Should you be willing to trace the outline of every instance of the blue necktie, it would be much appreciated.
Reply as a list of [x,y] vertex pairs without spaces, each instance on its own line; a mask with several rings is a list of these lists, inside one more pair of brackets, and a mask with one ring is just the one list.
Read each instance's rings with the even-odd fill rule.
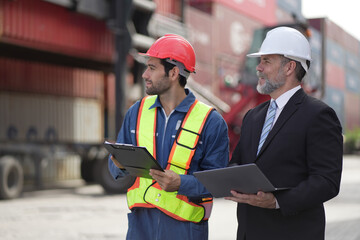
[[258,155],[272,127],[275,117],[276,110],[277,106],[275,101],[272,101],[271,105],[270,105],[268,113],[264,123],[260,139],[258,147],[257,154]]

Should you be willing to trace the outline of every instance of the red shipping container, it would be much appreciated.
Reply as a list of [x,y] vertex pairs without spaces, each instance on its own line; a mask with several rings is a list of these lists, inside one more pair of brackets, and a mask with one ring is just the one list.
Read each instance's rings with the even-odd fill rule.
[[339,66],[329,61],[327,61],[325,67],[325,77],[326,85],[337,88],[338,89],[344,90],[345,88],[345,70]]
[[359,40],[354,37],[346,32],[344,32],[344,38],[343,36],[344,43],[343,41],[344,47],[344,48],[348,50],[350,52],[354,53],[358,53],[359,51]]
[[331,39],[343,46],[344,46],[344,30],[339,26],[330,20],[326,18],[323,20],[325,21],[326,37]]
[[213,55],[213,42],[212,35],[213,23],[212,16],[194,8],[188,7],[186,11],[187,26],[189,30],[189,36],[188,40],[190,41],[194,48],[196,55],[196,64],[203,63],[211,64]]
[[249,0],[244,0],[240,1],[236,0],[213,0],[213,1],[224,5],[231,9],[232,9],[246,16],[249,18],[256,20],[264,24],[265,25],[269,25],[269,26],[277,24],[277,20],[275,12],[276,12],[276,0],[257,1]]
[[53,95],[75,97],[104,99],[104,73],[99,71],[90,70],[67,67],[53,65],[41,63],[16,60],[5,58],[0,58],[0,90],[11,91],[34,93]]
[[183,0],[154,0],[154,1],[156,4],[156,13],[178,20],[180,20],[181,16],[181,1]]
[[220,4],[216,4],[214,7],[215,13],[215,18],[213,26],[213,50],[217,53],[227,54],[239,57],[244,60],[252,43],[254,30],[261,28],[263,25],[260,23],[250,19],[248,16],[243,15],[224,5]]
[[107,62],[111,62],[114,48],[114,42],[112,33],[107,29],[105,21],[101,21],[91,17],[73,12],[63,7],[40,0],[22,0],[12,1],[0,0],[0,41],[17,45],[48,51],[97,60]]
[[349,92],[345,92],[345,114],[346,130],[353,130],[360,127],[360,96],[357,94]]

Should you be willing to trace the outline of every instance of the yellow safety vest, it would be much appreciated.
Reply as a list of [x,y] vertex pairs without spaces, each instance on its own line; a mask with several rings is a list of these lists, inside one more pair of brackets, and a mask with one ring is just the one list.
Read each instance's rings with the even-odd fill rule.
[[[166,214],[178,220],[183,221],[199,222],[203,220],[207,220],[210,216],[213,201],[211,197],[204,199],[199,203],[190,202],[186,196],[178,194],[178,192],[167,192],[161,189],[158,183],[151,179],[137,177],[132,187],[128,188],[127,199],[129,209],[138,207],[151,208],[157,208]],[[172,170],[178,174],[187,174],[194,154],[202,131],[208,116],[213,109],[205,104],[196,100],[192,105],[186,115],[178,132],[171,150],[168,161],[167,169]],[[156,160],[156,124],[157,112],[156,108],[149,109],[155,102],[157,96],[149,96],[142,99],[138,112],[136,134],[137,146],[145,146]]]

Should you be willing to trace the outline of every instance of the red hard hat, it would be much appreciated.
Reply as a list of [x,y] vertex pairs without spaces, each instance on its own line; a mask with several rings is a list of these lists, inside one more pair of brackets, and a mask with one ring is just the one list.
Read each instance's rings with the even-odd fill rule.
[[164,59],[168,58],[172,60],[175,60],[182,63],[189,72],[195,72],[195,65],[196,59],[194,50],[191,44],[186,40],[182,37],[174,34],[167,34],[155,41],[145,54],[139,53],[142,55]]

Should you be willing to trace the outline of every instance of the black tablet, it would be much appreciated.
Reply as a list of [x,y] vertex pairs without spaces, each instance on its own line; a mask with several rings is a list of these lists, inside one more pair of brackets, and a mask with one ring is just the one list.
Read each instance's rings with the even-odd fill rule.
[[241,193],[251,194],[255,194],[259,191],[270,192],[287,189],[288,188],[275,188],[255,163],[248,164],[240,165],[224,168],[194,172],[194,176],[199,180],[214,197],[224,197],[231,196],[230,190],[234,190]]
[[150,169],[154,169],[164,171],[160,165],[148,151],[145,147],[134,146],[126,144],[112,143],[105,141],[104,146],[115,158],[129,173],[129,174],[134,176],[148,178],[153,178],[149,174]]

